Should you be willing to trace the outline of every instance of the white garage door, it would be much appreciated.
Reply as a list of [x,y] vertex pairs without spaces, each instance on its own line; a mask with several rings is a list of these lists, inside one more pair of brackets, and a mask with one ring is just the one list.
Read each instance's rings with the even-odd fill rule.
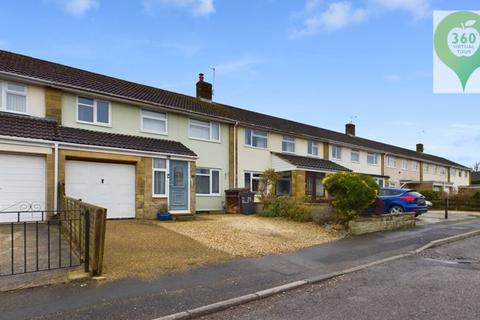
[[135,218],[135,166],[133,165],[79,161],[70,160],[66,162],[65,180],[65,191],[67,196],[81,199],[84,201],[107,209],[107,218]]
[[[31,209],[40,210],[45,210],[46,194],[46,168],[45,157],[39,156],[31,156],[4,154],[0,154],[0,211],[31,210]],[[21,221],[28,221],[41,220],[41,213],[22,213],[20,217]],[[0,222],[13,222],[18,220],[17,214],[0,213]]]

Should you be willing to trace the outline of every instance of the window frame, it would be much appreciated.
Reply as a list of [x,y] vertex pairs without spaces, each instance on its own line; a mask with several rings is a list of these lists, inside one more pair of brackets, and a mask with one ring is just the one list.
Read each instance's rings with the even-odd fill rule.
[[[334,160],[341,160],[342,158],[342,147],[338,145],[332,145],[332,151],[331,158]],[[335,155],[334,157],[334,149],[336,150]],[[338,156],[339,154],[339,158]]]
[[416,161],[411,161],[412,165],[412,171],[417,172],[418,170],[418,162]]
[[[387,160],[386,158],[387,163],[387,167],[392,168],[397,168],[397,161],[396,157],[392,156],[387,156]],[[390,160],[393,160],[393,165],[390,164]]]
[[[18,114],[28,114],[28,85],[23,83],[14,81],[0,80],[0,89],[1,93],[0,102],[0,111],[1,111]],[[9,93],[25,97],[25,112],[23,112],[12,110],[7,109],[7,94]],[[25,91],[21,93],[16,91],[8,90],[8,84],[10,83],[16,85],[23,86],[24,90]]]
[[[157,134],[163,135],[167,135],[168,133],[168,116],[166,112],[153,111],[151,110],[141,108],[140,111],[140,130],[143,132]],[[164,132],[146,129],[144,127],[144,121],[143,123],[144,118],[161,121],[165,121],[165,130]],[[163,119],[159,117],[150,115],[145,115],[144,116],[143,111],[159,114],[163,114],[164,118]]]
[[[318,142],[310,140],[309,140],[307,144],[307,154],[310,155],[318,157],[319,156],[318,149]],[[313,153],[314,149],[316,150],[316,153]]]
[[[360,150],[358,149],[351,149],[351,153],[350,160],[352,163],[360,163]],[[356,154],[358,158],[358,160],[353,160],[352,157],[355,153]]]
[[[220,123],[215,121],[205,120],[197,118],[189,118],[188,129],[188,133],[189,139],[203,141],[217,143],[221,143],[221,125]],[[201,138],[192,136],[192,132],[191,128],[192,124],[192,120],[195,121],[206,123],[208,123],[208,125],[209,126],[205,125],[194,124],[194,126],[202,127],[204,128],[208,128],[209,130],[209,139]],[[218,125],[218,141],[217,139],[213,139],[213,127],[214,123]]]
[[[200,197],[204,197],[221,196],[221,170],[216,168],[197,167],[195,171],[195,180],[197,176],[208,176],[209,178],[209,193],[198,193],[196,189],[195,190],[195,195]],[[213,176],[212,172],[215,172],[213,171],[218,172],[218,193],[213,193]],[[197,170],[209,170],[209,174],[199,173],[198,174]],[[196,185],[197,185],[197,182],[195,181]]]
[[[260,189],[261,175],[262,174],[261,172],[251,171],[244,171],[244,185],[245,189],[247,187],[245,184],[245,175],[248,174],[250,175],[249,188],[250,191],[256,194],[257,194],[261,191],[260,190],[256,191],[252,190],[253,182],[253,180],[259,180],[259,181],[258,185]],[[254,175],[258,175],[258,177],[254,177]]]
[[[111,110],[112,110],[111,102],[107,100],[93,98],[88,96],[81,96],[77,95],[76,104],[76,122],[79,123],[98,126],[111,127],[112,125],[112,114]],[[102,122],[98,122],[97,120],[98,116],[97,111],[98,113],[98,103],[99,101],[108,103],[108,123]],[[93,109],[93,122],[91,122],[83,120],[79,120],[79,107],[80,103],[83,106],[92,107]],[[81,98],[86,99],[93,100],[93,106],[87,105],[79,102],[80,97]]]
[[401,162],[401,169],[407,171],[408,171],[408,161],[406,159],[402,159]]
[[[372,152],[367,152],[367,165],[374,166],[378,166],[378,153]],[[374,162],[372,163],[369,162],[369,156],[370,156],[373,155]]]
[[[168,178],[169,166],[169,160],[165,158],[155,157],[157,158],[152,158],[152,198],[168,198],[169,192],[169,185],[168,181],[169,177]],[[156,194],[155,191],[155,172],[164,172],[165,180],[165,193],[163,194]],[[156,159],[165,161],[165,168],[156,168],[155,165],[155,161]]]
[[[268,131],[258,130],[257,129],[245,128],[244,137],[244,145],[248,147],[253,148],[264,150],[268,150],[269,144],[269,135]],[[265,147],[254,146],[253,143],[253,138],[254,136],[258,138],[265,139],[266,143]],[[246,138],[249,131],[250,133],[250,144],[248,143]],[[254,131],[265,133],[265,136],[253,133],[256,132]]]
[[[296,145],[296,141],[295,137],[286,135],[283,135],[282,138],[282,143],[281,141],[282,147],[282,152],[287,153],[295,154]],[[293,151],[290,151],[284,150],[284,144],[287,145],[293,145]]]

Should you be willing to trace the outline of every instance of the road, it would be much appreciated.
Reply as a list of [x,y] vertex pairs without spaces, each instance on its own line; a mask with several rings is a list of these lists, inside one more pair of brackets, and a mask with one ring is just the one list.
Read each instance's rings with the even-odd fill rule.
[[418,255],[377,266],[315,285],[278,295],[212,315],[204,317],[203,320],[238,319],[293,319],[297,320],[324,319],[332,320],[339,319],[383,319],[480,319],[480,237],[475,237],[428,250]]
[[186,272],[167,274],[151,280],[130,278],[117,281],[98,283],[90,280],[10,292],[0,293],[0,320],[33,319],[95,319],[110,320],[125,319],[148,320],[217,302],[302,279],[345,269],[414,250],[433,240],[480,229],[480,219],[468,220],[434,224],[401,231],[383,232],[361,236],[351,237],[285,254],[255,258],[233,260],[225,263],[213,264],[193,269]]

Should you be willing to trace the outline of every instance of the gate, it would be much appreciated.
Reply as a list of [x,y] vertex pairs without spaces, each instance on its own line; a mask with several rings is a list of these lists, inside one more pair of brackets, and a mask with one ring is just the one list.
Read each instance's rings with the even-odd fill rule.
[[33,210],[30,206],[30,210],[18,211],[0,211],[0,221],[10,221],[8,222],[0,222],[0,276],[14,275],[79,266],[83,264],[87,273],[89,269],[89,245],[90,227],[88,210]]

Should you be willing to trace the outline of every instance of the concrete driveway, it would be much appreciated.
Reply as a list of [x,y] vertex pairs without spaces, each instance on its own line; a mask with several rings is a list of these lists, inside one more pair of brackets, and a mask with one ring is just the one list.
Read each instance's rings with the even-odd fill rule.
[[458,221],[470,219],[480,218],[480,212],[470,212],[454,211],[450,211],[448,215],[448,220],[445,219],[445,211],[433,210],[428,212],[417,217],[417,225],[426,225],[445,222],[448,221]]

